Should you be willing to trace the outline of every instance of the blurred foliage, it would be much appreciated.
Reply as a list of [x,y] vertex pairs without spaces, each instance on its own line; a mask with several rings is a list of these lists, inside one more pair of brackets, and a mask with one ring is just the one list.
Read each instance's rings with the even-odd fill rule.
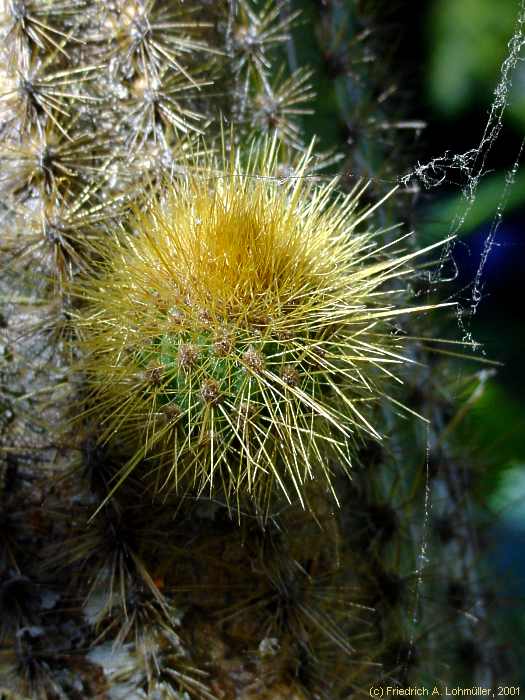
[[[464,440],[474,446],[485,469],[483,492],[500,524],[493,529],[491,564],[503,574],[502,581],[513,601],[521,600],[523,582],[514,588],[510,579],[525,580],[525,571],[522,555],[525,534],[525,406],[522,399],[525,377],[520,349],[523,339],[522,307],[517,291],[523,274],[523,247],[516,232],[522,230],[525,201],[525,173],[522,169],[510,176],[523,136],[525,124],[525,63],[521,60],[512,74],[508,105],[503,116],[503,127],[473,198],[469,200],[451,174],[444,184],[447,191],[434,198],[423,208],[420,231],[422,241],[432,242],[452,231],[463,239],[454,252],[458,270],[457,290],[467,307],[471,287],[488,236],[496,232],[495,242],[483,275],[483,297],[476,314],[468,321],[474,337],[482,342],[488,356],[506,364],[488,381],[462,426]],[[517,0],[431,0],[426,16],[424,83],[421,88],[429,106],[425,116],[442,141],[431,143],[432,155],[439,155],[449,148],[455,153],[465,152],[479,143],[500,79],[510,40],[519,27],[519,14],[522,3]],[[509,639],[525,639],[524,608],[519,612],[512,604],[508,630],[502,632]]]
[[[495,494],[493,502],[498,508],[504,505],[499,490],[504,488],[506,494],[509,494],[507,473],[514,472],[519,462],[516,458],[516,454],[525,455],[525,433],[522,429],[523,406],[509,395],[502,386],[493,380],[488,380],[477,400],[473,403],[460,431],[463,440],[475,445],[479,464],[488,464],[490,468],[486,471],[484,482],[486,491]],[[525,496],[525,483],[521,488],[521,494]],[[511,497],[516,498],[516,491]],[[525,500],[521,507],[525,508]]]
[[498,472],[498,487],[494,492],[491,502],[492,507],[503,517],[504,522],[516,523],[521,528],[525,520],[525,464],[520,462],[509,464],[509,468]]
[[[426,28],[428,50],[426,78],[424,89],[434,120],[443,122],[443,129],[447,129],[451,120],[463,119],[488,113],[500,76],[502,65],[508,53],[508,44],[517,28],[520,3],[516,0],[506,0],[496,3],[491,0],[433,0],[427,15]],[[473,204],[457,232],[463,236],[468,235],[487,222],[492,220],[501,204],[505,186],[506,173],[499,171],[484,175]],[[461,210],[467,209],[460,192],[438,199],[426,212],[423,235],[430,240],[441,237]],[[525,64],[521,61],[511,77],[512,82],[508,106],[505,112],[505,127],[507,132],[514,132],[521,138],[525,124]],[[525,200],[525,175],[519,172],[506,198],[503,214],[523,206]],[[474,129],[477,125],[473,122],[471,132],[464,134],[470,140],[465,143],[465,150],[474,146],[481,136],[483,125],[480,120],[477,134]],[[510,170],[512,161],[505,165]]]
[[[506,175],[502,173],[496,173],[481,180],[475,199],[463,220],[462,215],[467,211],[467,203],[462,193],[446,196],[438,199],[425,209],[424,218],[424,225],[421,231],[421,239],[422,243],[428,244],[441,239],[448,234],[452,223],[459,217],[457,233],[462,236],[467,236],[486,224],[492,221],[502,200],[506,182]],[[525,202],[525,172],[520,172],[516,177],[505,198],[503,213],[507,213],[522,206]]]
[[[495,84],[495,79],[506,56],[508,42],[514,30],[520,3],[516,0],[460,0],[435,0],[428,16],[428,37],[431,48],[427,87],[431,104],[445,116],[453,118],[473,104],[486,105],[490,100]],[[525,80],[525,67],[522,63],[514,83],[509,111],[512,118],[522,126],[525,124],[525,94],[523,87]]]

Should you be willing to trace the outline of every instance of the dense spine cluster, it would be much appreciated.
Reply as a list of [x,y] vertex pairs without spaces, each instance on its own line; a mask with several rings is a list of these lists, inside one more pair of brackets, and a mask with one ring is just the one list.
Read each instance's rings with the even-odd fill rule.
[[[437,314],[421,291],[423,252],[391,222],[381,187],[350,186],[350,178],[321,180],[319,171],[344,159],[345,174],[374,175],[378,159],[393,167],[377,134],[394,133],[368,91],[367,40],[372,3],[313,2],[302,15],[287,2],[155,0],[1,0],[0,134],[2,230],[0,417],[2,467],[0,497],[0,693],[12,698],[86,698],[343,700],[374,685],[467,680],[492,683],[503,663],[488,640],[486,600],[476,560],[476,529],[467,507],[471,470],[452,435],[485,375],[457,387],[433,352]],[[347,130],[337,149],[317,153],[304,126],[315,129],[314,70],[302,64],[294,27],[318,45],[321,68],[337,79],[331,100]],[[348,133],[357,123],[367,136]],[[462,390],[467,404],[454,404]]]

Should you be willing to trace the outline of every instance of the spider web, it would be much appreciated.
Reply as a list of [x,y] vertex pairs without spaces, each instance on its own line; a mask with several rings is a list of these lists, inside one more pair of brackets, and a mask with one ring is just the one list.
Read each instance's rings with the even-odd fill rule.
[[[457,237],[475,204],[481,182],[488,172],[488,159],[496,145],[504,127],[504,118],[510,99],[514,74],[520,62],[524,60],[525,32],[525,0],[520,0],[513,34],[508,43],[506,57],[502,63],[498,80],[481,138],[477,146],[458,154],[448,151],[426,163],[419,163],[399,179],[399,183],[407,188],[415,185],[427,190],[436,189],[459,179],[461,190],[460,203],[454,216],[449,225],[447,237],[454,237],[443,248],[437,269],[429,276],[429,290],[444,281],[451,281],[458,276],[459,271],[453,257],[454,248],[457,244]],[[461,303],[457,303],[456,311],[458,324],[463,336],[462,340],[473,349],[481,349],[472,334],[471,323],[483,298],[485,268],[497,241],[497,237],[525,149],[525,137],[518,148],[513,164],[507,169],[502,189],[482,245],[480,259],[474,276],[467,288],[468,292]],[[428,460],[432,439],[427,429],[426,442],[426,468],[423,513],[416,563],[412,621],[411,643],[406,661],[408,667],[419,622],[418,609],[423,587],[423,573],[428,561],[429,531],[428,527],[432,503],[432,488],[429,475]],[[451,261],[454,269],[452,279],[445,274],[445,268]],[[476,611],[482,616],[482,600],[477,596]],[[490,685],[490,674],[483,680]]]
[[[504,117],[509,103],[514,73],[520,62],[525,58],[523,50],[525,45],[525,0],[520,0],[513,34],[507,45],[507,55],[501,66],[499,78],[493,94],[493,99],[481,138],[477,146],[459,154],[447,152],[423,164],[419,163],[399,179],[399,183],[407,187],[415,182],[425,189],[435,189],[459,176],[462,183],[461,201],[457,211],[449,225],[448,236],[457,236],[475,204],[481,182],[487,172],[487,163],[504,127]],[[506,172],[504,185],[495,211],[483,243],[479,265],[470,286],[470,297],[465,304],[457,304],[457,319],[465,342],[475,349],[479,347],[471,332],[471,322],[483,297],[483,277],[487,262],[495,245],[507,203],[518,172],[525,147],[525,138],[519,147],[514,163]],[[453,260],[453,248],[457,243],[453,240],[444,246],[438,267],[431,277],[430,283],[444,282],[443,273],[446,264]],[[454,277],[459,272],[455,268]]]

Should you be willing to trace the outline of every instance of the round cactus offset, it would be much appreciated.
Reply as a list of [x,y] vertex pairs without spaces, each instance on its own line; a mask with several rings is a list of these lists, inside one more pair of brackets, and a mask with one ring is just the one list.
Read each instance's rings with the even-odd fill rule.
[[343,471],[351,469],[352,447],[365,434],[380,440],[380,432],[369,422],[369,404],[385,394],[381,386],[404,359],[401,340],[387,324],[396,316],[426,307],[406,307],[405,279],[415,254],[402,249],[405,235],[385,246],[383,233],[365,226],[370,209],[360,208],[358,188],[346,195],[336,193],[337,179],[321,185],[306,176],[309,155],[302,157],[293,180],[278,180],[277,139],[255,144],[245,160],[239,151],[228,162],[209,156],[196,162],[182,175],[168,178],[135,209],[128,226],[102,244],[94,271],[77,285],[78,294],[89,303],[77,320],[81,334],[86,378],[92,389],[88,411],[104,417],[103,441],[116,435],[133,448],[133,455],[121,472],[119,484],[133,470],[149,475],[155,488],[188,488],[238,501],[246,495],[266,511],[275,490],[307,507],[306,484],[313,479],[331,487],[331,455]]

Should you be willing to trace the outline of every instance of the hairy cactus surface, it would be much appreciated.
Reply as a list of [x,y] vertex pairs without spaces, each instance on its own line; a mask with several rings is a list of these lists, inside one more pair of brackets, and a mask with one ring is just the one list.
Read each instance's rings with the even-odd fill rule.
[[[378,3],[357,1],[312,3],[167,0],[5,0],[0,4],[3,41],[0,75],[2,229],[1,334],[0,689],[3,697],[28,698],[342,700],[376,687],[460,683],[494,685],[505,675],[507,659],[492,637],[488,589],[476,544],[480,536],[471,502],[477,466],[454,432],[486,380],[486,372],[458,376],[438,328],[447,311],[427,290],[432,249],[399,228],[407,206],[376,175],[392,175],[402,143],[388,121],[385,73],[369,71]],[[327,116],[345,138],[311,138]],[[300,59],[305,46],[319,61],[310,67]],[[314,86],[323,93],[316,109]]]
[[388,368],[406,362],[386,323],[396,316],[426,309],[392,304],[405,288],[387,288],[387,282],[404,280],[410,272],[408,266],[420,252],[400,252],[402,237],[382,246],[375,241],[383,232],[358,230],[368,213],[359,209],[359,192],[334,197],[335,180],[319,187],[304,177],[309,157],[301,159],[294,178],[281,184],[277,179],[277,141],[254,143],[246,164],[234,153],[229,166],[219,162],[195,163],[189,173],[162,183],[161,191],[136,209],[128,230],[103,243],[95,274],[77,285],[78,296],[89,301],[79,320],[88,383],[95,386],[88,414],[104,417],[103,439],[116,435],[135,450],[120,480],[146,461],[158,485],[178,489],[186,481],[199,495],[219,484],[227,502],[246,493],[264,510],[271,511],[274,483],[291,504],[292,497],[305,506],[307,481],[331,484],[330,455],[349,473],[355,444],[362,432],[377,440],[381,435],[365,416],[369,403],[381,397],[380,379],[393,373]]

